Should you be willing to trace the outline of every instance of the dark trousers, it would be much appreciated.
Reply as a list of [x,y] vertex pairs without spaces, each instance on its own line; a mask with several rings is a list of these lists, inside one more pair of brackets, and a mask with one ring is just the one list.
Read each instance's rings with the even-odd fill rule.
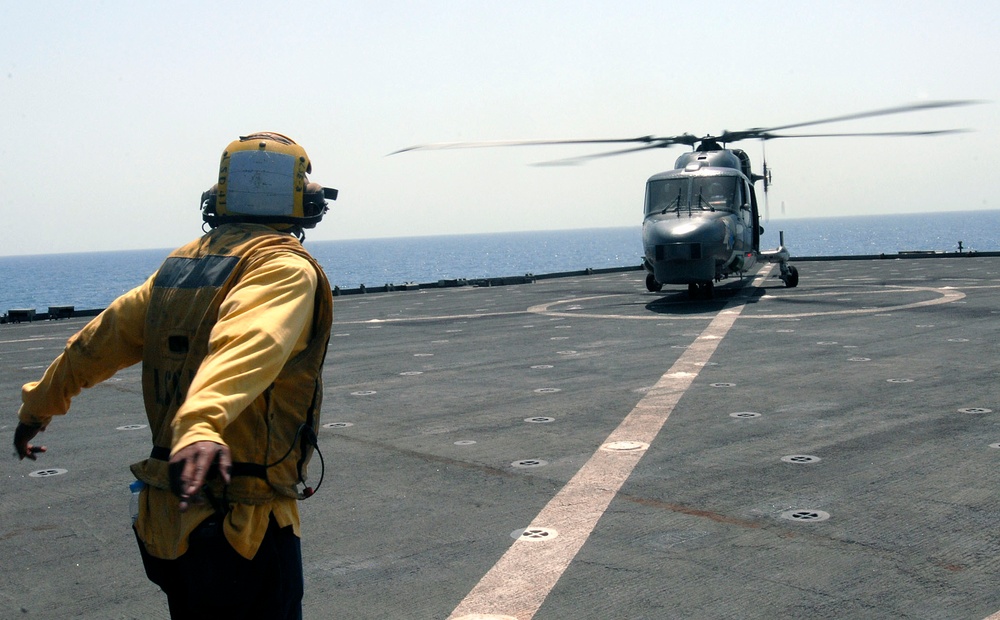
[[280,620],[302,620],[301,604],[304,590],[300,539],[294,535],[292,527],[279,528],[273,517],[259,550],[253,560],[246,560],[233,549],[223,535],[221,519],[212,516],[196,528],[189,537],[189,550],[177,560],[164,560],[150,556],[141,540],[139,546],[147,576],[167,594],[170,613],[174,620],[234,618]]

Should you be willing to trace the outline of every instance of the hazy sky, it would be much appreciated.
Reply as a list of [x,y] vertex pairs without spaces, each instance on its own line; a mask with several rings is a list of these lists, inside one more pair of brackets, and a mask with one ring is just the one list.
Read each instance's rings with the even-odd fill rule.
[[[215,181],[221,150],[240,134],[269,129],[290,135],[306,148],[313,162],[312,180],[341,189],[341,197],[309,239],[316,240],[639,225],[645,179],[671,166],[685,146],[605,159],[574,167],[534,167],[531,163],[592,152],[588,147],[531,147],[386,154],[412,144],[461,140],[633,137],[768,127],[927,100],[982,98],[996,103],[822,126],[815,130],[882,131],[972,128],[976,132],[933,138],[837,138],[768,141],[766,149],[774,181],[770,195],[771,218],[801,217],[1000,208],[1000,36],[1000,3],[963,1],[691,2],[650,1],[509,1],[209,2],[60,1],[30,2],[3,1],[0,25],[0,255],[174,247],[200,234],[199,197]],[[759,171],[761,143],[736,144],[748,151]]]

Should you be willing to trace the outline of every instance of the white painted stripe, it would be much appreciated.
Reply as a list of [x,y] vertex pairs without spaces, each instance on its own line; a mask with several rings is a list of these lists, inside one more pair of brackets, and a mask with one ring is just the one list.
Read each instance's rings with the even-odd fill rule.
[[528,314],[527,310],[486,313],[445,315],[435,316],[409,316],[393,317],[375,320],[370,319],[358,320],[334,320],[334,326],[353,325],[367,325],[375,323],[393,323],[416,322],[423,322],[464,319],[476,319],[486,317],[496,317]]
[[66,337],[32,337],[34,338],[12,340],[8,340],[0,341],[0,344],[23,343],[29,343],[45,341],[56,340],[66,340]]
[[[517,540],[449,616],[453,620],[470,620],[477,618],[512,617],[521,620],[532,618],[591,533],[612,500],[638,463],[645,450],[604,450],[598,449],[581,469],[543,509],[529,527],[555,529],[559,535],[546,543]],[[602,444],[627,441],[651,444],[678,402],[739,316],[744,306],[743,298],[727,303],[706,328],[639,402]],[[760,287],[772,269],[772,264],[761,271],[751,286]]]
[[[845,295],[849,294],[853,296],[868,295],[886,295],[894,293],[927,293],[938,296],[927,300],[882,307],[839,309],[804,313],[756,315],[752,318],[767,320],[848,314],[852,315],[881,313],[951,303],[964,299],[965,294],[951,287],[934,288],[932,287],[883,285],[877,289],[845,292],[841,286],[835,290],[806,293],[799,291],[794,295],[796,300]],[[699,315],[688,315],[678,316],[638,314],[634,315],[610,314],[583,311],[564,312],[553,309],[558,306],[614,297],[626,297],[626,294],[610,294],[553,301],[529,307],[528,312],[547,316],[576,318],[580,317],[633,320],[702,320],[706,317]],[[765,295],[762,299],[781,301],[780,295]]]

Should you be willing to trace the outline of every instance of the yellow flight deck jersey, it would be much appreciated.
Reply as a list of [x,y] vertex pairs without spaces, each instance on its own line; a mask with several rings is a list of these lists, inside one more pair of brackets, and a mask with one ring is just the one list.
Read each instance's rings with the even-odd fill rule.
[[[154,442],[154,457],[132,466],[137,476],[149,483],[141,496],[136,530],[151,556],[173,560],[186,552],[190,532],[215,511],[211,505],[194,505],[181,514],[177,497],[166,488],[166,455],[155,450],[174,452],[199,440],[229,444],[234,462],[250,461],[258,466],[274,465],[299,437],[296,427],[307,409],[315,408],[314,426],[318,424],[321,368],[332,321],[332,300],[328,281],[320,268],[293,237],[262,225],[224,225],[173,253],[161,269],[140,286],[122,296],[68,341],[65,351],[51,364],[40,381],[24,385],[20,421],[45,425],[53,416],[66,413],[75,394],[142,360],[144,364],[143,391]],[[280,527],[291,526],[299,536],[299,516],[291,476],[299,471],[301,452],[293,450],[293,457],[272,467],[260,467],[267,477],[234,477],[223,531],[234,549],[249,560],[256,554],[272,515]],[[207,282],[221,291],[209,308],[217,308],[217,318],[167,320],[151,302],[166,288],[189,290],[192,282]],[[171,378],[151,367],[161,361],[182,356],[190,347],[197,373]],[[200,335],[180,329],[204,322],[211,332]],[[291,428],[266,420],[291,418]],[[164,347],[152,347],[147,338],[164,339]]]

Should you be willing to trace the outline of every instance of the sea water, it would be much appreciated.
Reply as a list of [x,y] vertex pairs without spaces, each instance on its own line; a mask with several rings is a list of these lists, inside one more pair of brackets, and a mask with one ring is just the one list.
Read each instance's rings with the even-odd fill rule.
[[[637,226],[617,228],[329,241],[306,241],[305,246],[323,266],[333,284],[345,288],[391,284],[435,282],[446,279],[500,277],[640,265],[642,258],[641,228]],[[1000,210],[949,213],[776,220],[765,223],[761,246],[765,249],[777,247],[780,230],[792,256],[878,255],[916,250],[956,252],[960,241],[964,251],[1000,251]],[[44,313],[50,306],[71,305],[78,309],[104,308],[117,296],[142,283],[160,264],[171,249],[0,257],[0,315],[11,309],[32,308]]]

